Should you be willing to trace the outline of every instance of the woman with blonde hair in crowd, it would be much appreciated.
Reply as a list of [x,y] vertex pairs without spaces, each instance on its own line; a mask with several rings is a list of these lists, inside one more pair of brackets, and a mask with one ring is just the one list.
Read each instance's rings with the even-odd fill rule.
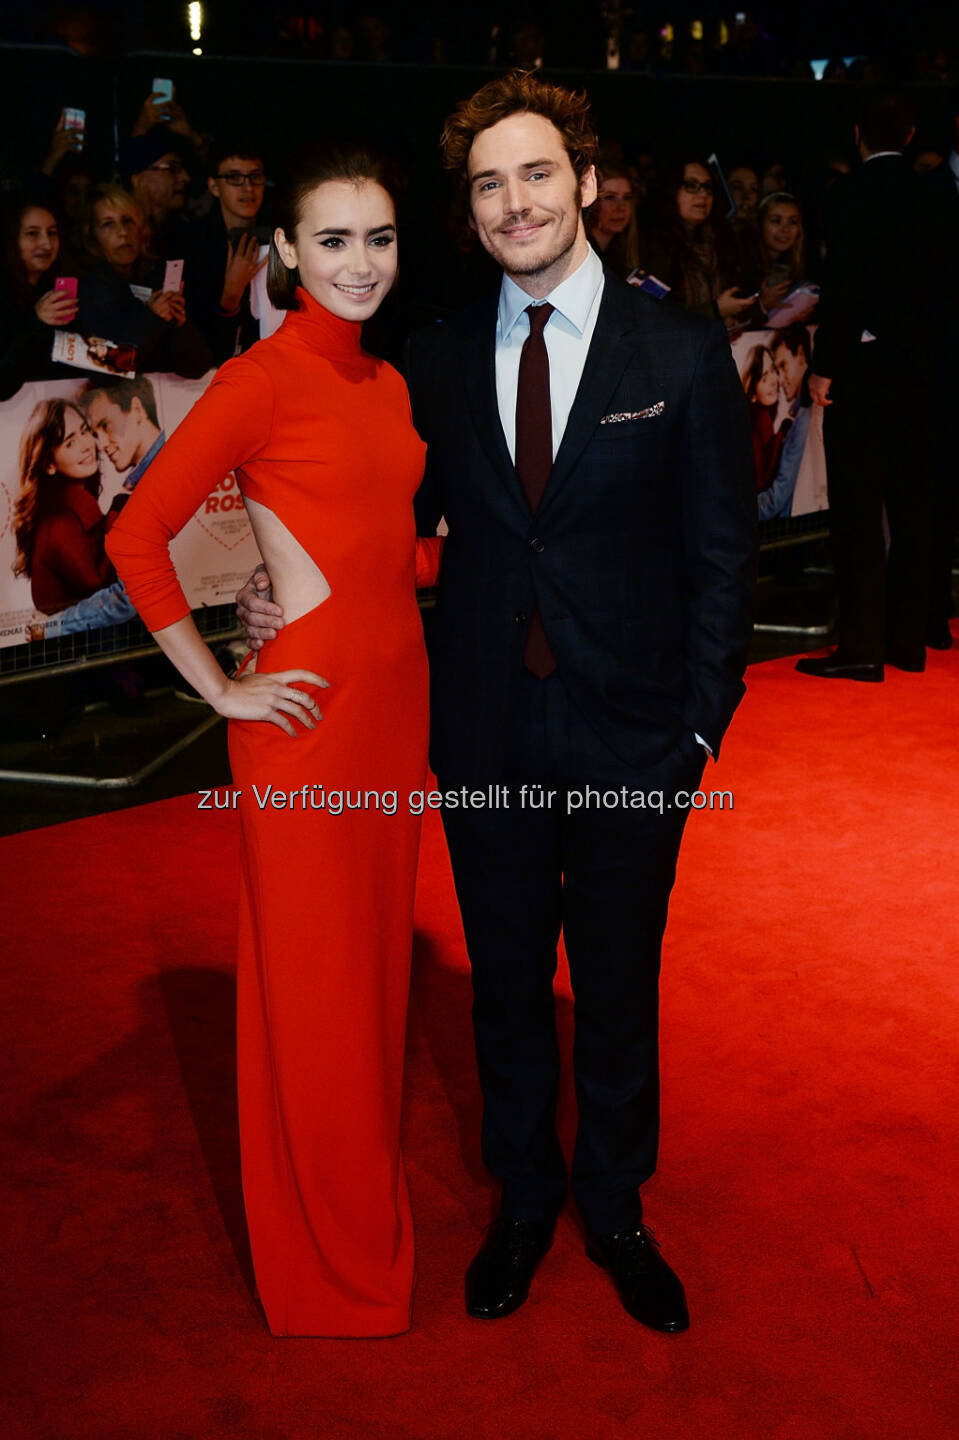
[[[746,254],[745,267],[751,274],[752,288],[758,291],[758,302],[752,318],[757,325],[765,325],[768,316],[780,309],[792,291],[807,279],[802,205],[798,199],[788,192],[774,192],[763,197],[758,209],[756,230]],[[790,301],[788,314],[774,316],[777,327],[803,319],[811,313],[818,300],[818,290],[812,289]]]
[[189,321],[180,290],[163,290],[164,265],[148,253],[148,232],[141,209],[132,196],[119,185],[106,183],[93,186],[88,195],[81,229],[89,263],[79,281],[76,329],[86,337],[96,337],[136,347],[136,371],[172,372],[192,379],[213,368],[213,357],[202,335]]
[[640,257],[637,212],[637,177],[631,167],[613,160],[601,160],[598,169],[598,193],[595,201],[584,214],[586,232],[592,246],[614,272],[625,278],[640,265]]

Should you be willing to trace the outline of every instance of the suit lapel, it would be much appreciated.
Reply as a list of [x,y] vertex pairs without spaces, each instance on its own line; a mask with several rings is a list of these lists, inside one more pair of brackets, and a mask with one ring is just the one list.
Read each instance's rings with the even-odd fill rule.
[[554,503],[568,481],[576,463],[596,429],[617,386],[634,349],[633,333],[636,325],[623,306],[617,303],[618,281],[607,271],[599,312],[580,381],[548,483],[537,513],[541,515]]
[[527,522],[530,513],[510,456],[499,413],[495,372],[495,348],[498,296],[498,290],[483,307],[469,314],[469,323],[461,326],[464,381],[477,438],[513,503]]

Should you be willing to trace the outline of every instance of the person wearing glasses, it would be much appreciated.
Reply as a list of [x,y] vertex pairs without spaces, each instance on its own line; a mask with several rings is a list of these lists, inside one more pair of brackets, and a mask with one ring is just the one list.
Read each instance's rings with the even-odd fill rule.
[[227,137],[209,146],[207,187],[215,202],[208,215],[190,225],[184,271],[185,294],[190,313],[205,337],[218,364],[246,350],[260,335],[250,309],[251,281],[266,262],[259,259],[260,243],[268,241],[268,232],[256,227],[264,202],[267,178],[262,149],[249,140]]
[[195,161],[195,153],[187,141],[167,127],[157,126],[144,135],[135,136],[128,141],[121,154],[119,168],[124,182],[139,206],[149,231],[150,250],[161,259],[181,259],[185,252],[186,221],[184,214],[191,166]]
[[670,299],[695,312],[720,318],[729,326],[754,302],[755,296],[741,296],[736,283],[738,267],[737,247],[732,232],[715,210],[713,181],[706,162],[694,158],[676,160],[667,168],[658,207],[659,218],[641,249],[645,269],[670,287]]

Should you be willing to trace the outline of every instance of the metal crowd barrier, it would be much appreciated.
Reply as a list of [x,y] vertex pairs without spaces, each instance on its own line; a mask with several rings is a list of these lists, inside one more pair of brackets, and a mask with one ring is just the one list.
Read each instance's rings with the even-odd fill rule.
[[[761,551],[771,551],[819,541],[829,538],[828,511],[823,510],[796,517],[772,520],[761,523],[759,527],[759,545]],[[756,621],[753,627],[754,633],[800,637],[814,640],[824,638],[834,629],[835,619],[831,616],[827,623],[818,624],[778,623],[766,621]]]

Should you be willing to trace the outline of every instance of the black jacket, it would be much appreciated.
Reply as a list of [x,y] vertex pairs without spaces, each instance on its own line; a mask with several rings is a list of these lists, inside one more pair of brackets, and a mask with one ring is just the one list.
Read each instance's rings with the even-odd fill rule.
[[861,358],[863,329],[878,337],[870,346],[870,363],[881,363],[900,376],[930,376],[944,335],[956,313],[959,242],[959,207],[950,206],[946,195],[914,172],[899,154],[871,158],[830,190],[826,216],[827,251],[812,364],[815,373],[842,382]]
[[190,318],[200,330],[210,347],[217,365],[246,349],[259,338],[259,329],[251,314],[249,302],[249,286],[244,294],[238,314],[231,316],[223,315],[219,303],[223,288],[228,251],[228,236],[218,204],[206,217],[190,224],[184,258],[184,294]]
[[26,302],[8,284],[0,283],[0,401],[10,398],[25,384],[31,381],[76,377],[76,371],[51,361],[51,351],[57,329],[40,320],[33,306],[45,291],[41,289]]
[[[157,315],[132,294],[128,283],[103,263],[81,275],[79,279],[77,316],[71,328],[87,338],[95,336],[137,347],[137,372],[170,372],[189,378],[198,378],[214,367],[213,355],[203,336],[188,317],[183,327],[171,324]],[[144,282],[156,289],[162,284],[163,264],[152,271],[143,271]]]
[[418,531],[429,535],[444,514],[449,528],[431,640],[432,762],[441,779],[483,780],[499,774],[513,690],[521,674],[526,618],[538,606],[561,673],[575,702],[616,753],[638,768],[655,762],[693,730],[716,750],[744,690],[742,679],[750,630],[756,521],[751,442],[745,400],[722,326],[651,299],[607,272],[598,319],[578,391],[546,491],[535,517],[530,513],[508,452],[497,409],[494,366],[496,295],[411,338],[408,373],[415,425],[429,446],[426,475],[417,499]]

